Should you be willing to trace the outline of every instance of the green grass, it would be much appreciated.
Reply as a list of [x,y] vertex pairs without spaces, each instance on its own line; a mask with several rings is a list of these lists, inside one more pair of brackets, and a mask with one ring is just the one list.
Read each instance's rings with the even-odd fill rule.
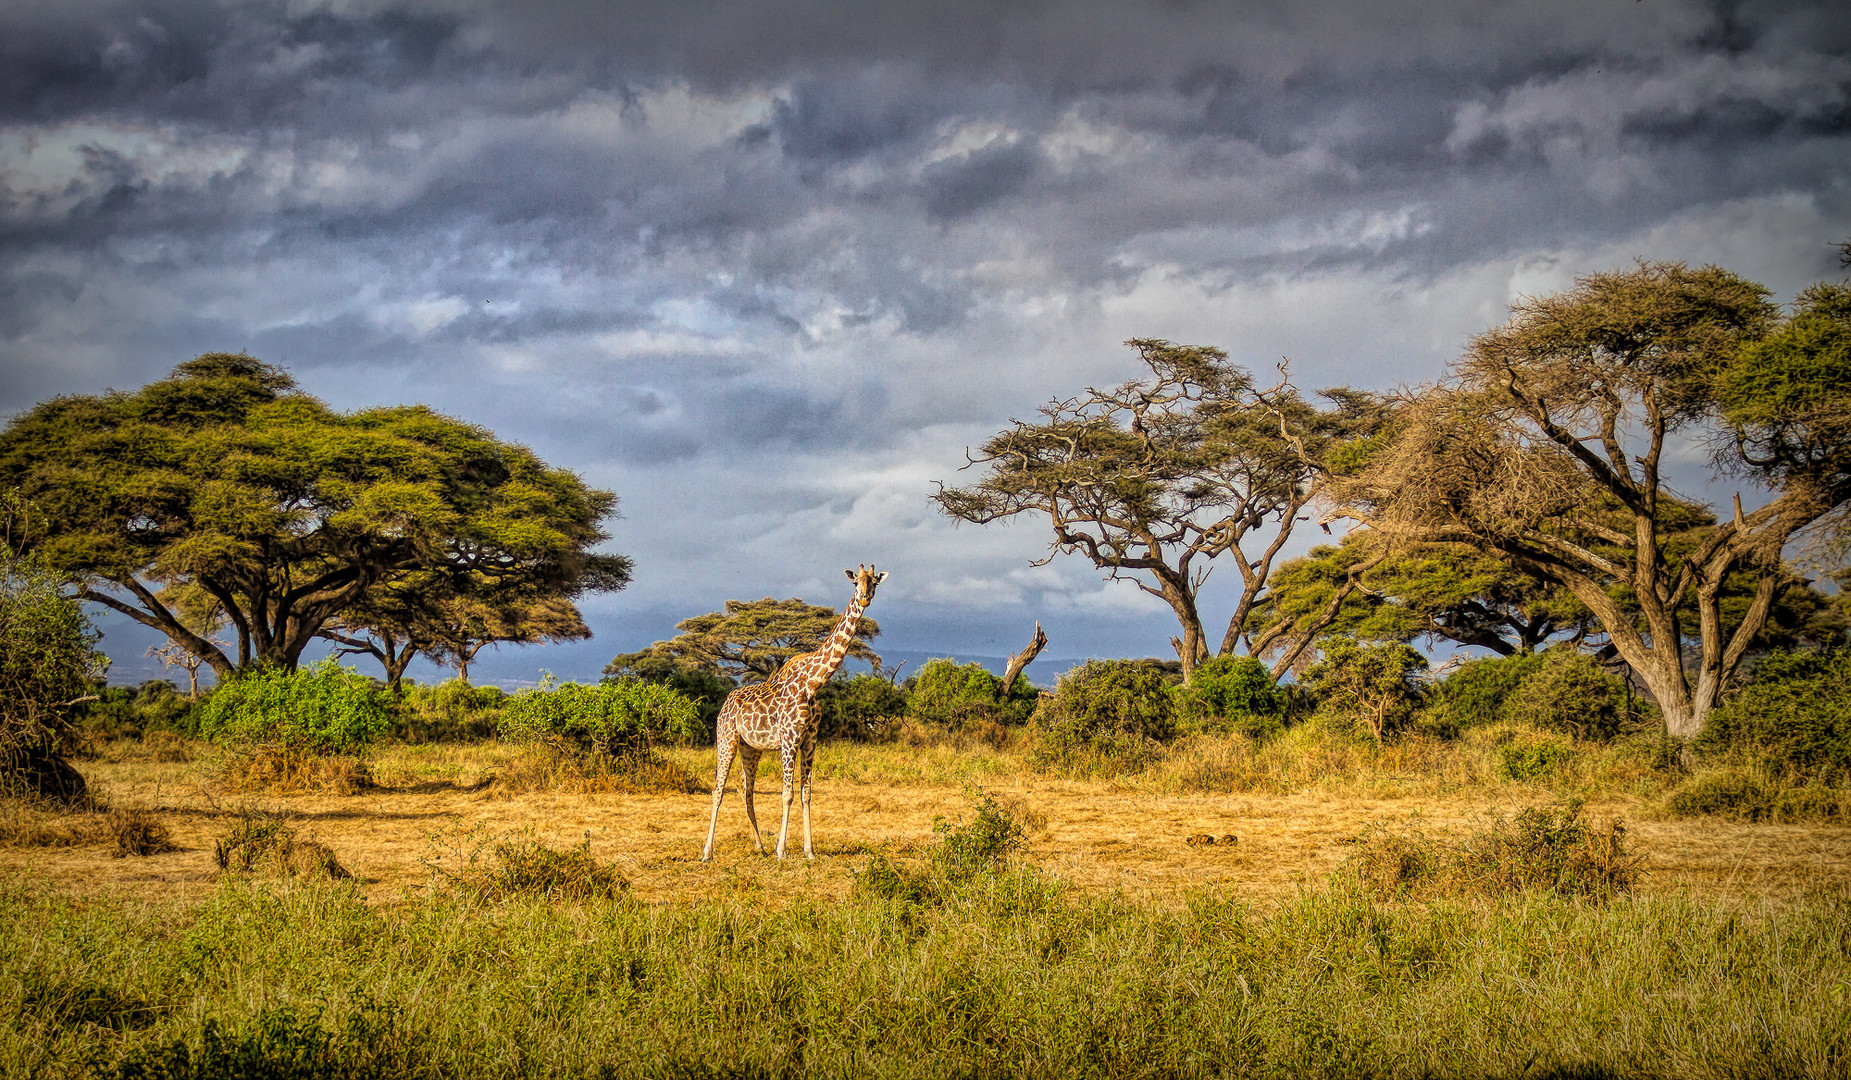
[[11,884],[0,897],[0,1074],[11,1076],[407,1075],[412,1076],[1555,1076],[1845,1076],[1851,1061],[1851,898],[1822,894],[1778,911],[1747,913],[1665,896],[1594,904],[1527,891],[1492,901],[1383,904],[1339,880],[1263,916],[1222,893],[1197,893],[1182,912],[1138,909],[1114,898],[1077,902],[1051,879],[1022,867],[974,876],[937,906],[866,897],[844,904],[798,902],[776,909],[738,902],[653,906],[622,900],[562,904],[518,897],[488,905],[453,890],[379,907],[343,883],[225,881],[207,901],[181,909],[42,898]]

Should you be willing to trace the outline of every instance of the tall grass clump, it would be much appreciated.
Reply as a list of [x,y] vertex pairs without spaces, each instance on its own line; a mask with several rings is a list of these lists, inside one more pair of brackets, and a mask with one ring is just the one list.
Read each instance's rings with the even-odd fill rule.
[[1177,693],[1178,712],[1184,727],[1193,733],[1239,734],[1254,738],[1266,738],[1282,732],[1287,708],[1287,696],[1274,681],[1266,665],[1254,657],[1221,656],[1208,659],[1196,667],[1189,680]]
[[612,867],[593,858],[588,834],[574,847],[562,850],[542,842],[531,828],[513,835],[491,836],[480,826],[466,832],[454,829],[432,836],[432,851],[422,861],[441,886],[489,903],[503,903],[524,897],[551,900],[581,901],[617,898],[630,884]]
[[1164,745],[1177,734],[1177,707],[1175,690],[1155,664],[1125,660],[1090,660],[1061,677],[1052,696],[1036,714],[1037,740],[1032,755],[1033,765],[1044,772],[1077,777],[1109,777],[1139,771],[1161,759]]
[[1359,840],[1358,850],[1346,861],[1345,870],[1380,899],[1429,899],[1466,896],[1489,897],[1511,892],[1536,891],[1607,902],[1630,891],[1638,879],[1640,859],[1626,851],[1624,825],[1617,820],[1592,828],[1581,817],[1582,803],[1572,801],[1554,806],[1525,808],[1512,821],[1496,815],[1484,826],[1456,842],[1434,837],[1416,828],[1395,831],[1374,827]]
[[699,707],[665,685],[629,678],[592,685],[557,681],[549,673],[539,687],[512,694],[501,711],[500,737],[525,746],[526,755],[503,773],[498,782],[509,789],[562,788],[583,790],[692,791],[700,789],[699,781],[683,767],[662,757],[657,745],[691,743],[698,729]]
[[979,787],[970,822],[939,817],[934,822],[935,842],[927,849],[924,866],[907,866],[878,851],[856,875],[855,894],[863,898],[919,904],[941,904],[968,892],[979,882],[995,883],[1006,878],[1005,886],[1018,902],[1027,894],[1037,894],[1043,903],[1059,891],[1057,883],[1038,877],[1032,869],[1015,867],[1013,862],[1027,839],[1023,815]]

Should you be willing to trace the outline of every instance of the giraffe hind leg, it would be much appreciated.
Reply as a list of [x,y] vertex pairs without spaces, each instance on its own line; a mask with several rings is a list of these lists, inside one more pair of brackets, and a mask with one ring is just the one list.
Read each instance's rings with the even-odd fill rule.
[[754,801],[754,792],[757,769],[762,752],[742,743],[740,750],[740,757],[742,769],[742,793],[746,814],[756,848],[760,855],[767,854],[760,829],[756,819]]
[[800,796],[802,812],[804,851],[806,859],[814,859],[811,825],[811,785],[815,748],[815,743],[813,738],[803,748],[801,760],[801,779]]

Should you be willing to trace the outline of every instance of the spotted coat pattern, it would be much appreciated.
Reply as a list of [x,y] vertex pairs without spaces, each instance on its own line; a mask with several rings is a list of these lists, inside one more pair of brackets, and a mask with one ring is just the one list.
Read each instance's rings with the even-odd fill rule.
[[836,672],[853,641],[861,617],[886,573],[864,566],[844,574],[855,583],[855,593],[825,642],[819,649],[790,658],[769,680],[736,689],[726,698],[716,724],[716,778],[712,794],[712,814],[701,861],[711,859],[719,813],[734,756],[738,756],[743,770],[741,792],[756,848],[763,855],[765,848],[755,816],[754,788],[758,763],[764,751],[778,750],[782,767],[782,818],[776,848],[777,858],[784,858],[793,797],[800,789],[805,857],[814,859],[811,826],[811,778],[818,727],[817,690]]

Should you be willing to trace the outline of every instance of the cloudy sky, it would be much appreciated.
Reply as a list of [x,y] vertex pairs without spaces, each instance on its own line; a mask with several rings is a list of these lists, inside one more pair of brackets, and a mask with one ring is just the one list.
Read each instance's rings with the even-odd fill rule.
[[[623,498],[611,545],[638,563],[632,587],[584,605],[598,639],[578,649],[506,650],[482,667],[493,678],[586,674],[729,597],[796,596],[838,607],[847,596],[841,568],[869,561],[893,572],[873,607],[890,650],[1005,655],[1044,622],[1051,657],[1165,654],[1175,623],[1164,609],[1075,559],[1030,567],[1046,550],[1045,524],[952,528],[927,501],[934,480],[960,483],[964,449],[1055,396],[1136,376],[1129,336],[1216,345],[1260,371],[1289,356],[1299,385],[1388,387],[1435,378],[1472,333],[1501,322],[1508,302],[1641,257],[1718,263],[1767,283],[1783,301],[1810,281],[1840,275],[1833,244],[1851,235],[1851,17],[1840,4],[1618,0],[1243,3],[1023,2],[625,2],[7,0],[0,15],[0,414],[51,396],[140,386],[200,352],[249,350],[338,408],[418,401],[492,428]],[[147,642],[110,623],[120,677]],[[1211,583],[1205,605],[1212,637],[1232,602]]]

